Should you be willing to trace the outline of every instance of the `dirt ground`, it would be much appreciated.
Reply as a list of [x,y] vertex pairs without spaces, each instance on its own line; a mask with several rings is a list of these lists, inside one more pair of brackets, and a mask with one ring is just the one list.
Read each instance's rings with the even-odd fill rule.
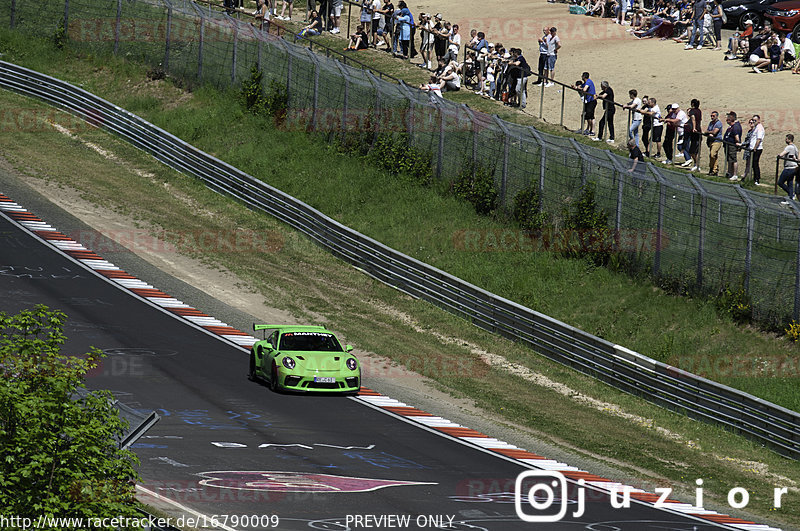
[[[535,0],[518,3],[507,0],[496,0],[489,4],[481,0],[437,0],[431,3],[408,3],[414,14],[421,12],[441,12],[445,19],[460,25],[463,43],[467,42],[471,28],[486,32],[487,41],[521,48],[534,69],[538,59],[538,39],[544,26],[556,26],[563,43],[556,66],[556,80],[572,85],[584,71],[589,71],[598,88],[601,80],[607,80],[615,92],[617,101],[628,103],[628,89],[636,88],[639,94],[656,97],[663,111],[667,104],[678,103],[686,110],[692,97],[700,100],[705,128],[711,110],[719,110],[721,115],[732,109],[745,121],[755,113],[760,114],[767,133],[761,162],[762,182],[773,184],[775,176],[775,156],[783,149],[785,133],[800,135],[800,77],[788,71],[756,74],[739,61],[723,61],[723,51],[702,50],[684,50],[683,44],[655,39],[638,40],[628,32],[629,26],[620,26],[607,19],[569,14],[567,4]],[[543,118],[552,123],[559,123],[562,97],[557,86],[545,91]],[[576,93],[565,94],[565,125],[573,129],[580,125],[580,102]],[[528,113],[538,115],[541,89],[530,85]],[[623,139],[628,117],[619,112],[616,119],[617,139]],[[701,152],[702,170],[708,171],[707,156]],[[723,49],[732,30],[723,29]]]

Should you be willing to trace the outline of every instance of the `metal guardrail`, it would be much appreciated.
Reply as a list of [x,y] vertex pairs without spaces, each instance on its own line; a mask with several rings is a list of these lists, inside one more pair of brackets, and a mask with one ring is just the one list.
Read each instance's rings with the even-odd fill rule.
[[738,432],[788,457],[800,460],[800,414],[756,397],[697,376],[616,345],[491,293],[388,247],[337,222],[299,200],[209,155],[129,112],[66,82],[5,62],[0,62],[0,87],[55,105],[123,138],[173,169],[198,177],[211,189],[237,199],[251,208],[263,211],[305,234],[333,254],[375,278],[412,296],[420,298],[461,317],[486,330],[523,343],[549,358],[600,380],[622,391],[642,397],[653,403]]

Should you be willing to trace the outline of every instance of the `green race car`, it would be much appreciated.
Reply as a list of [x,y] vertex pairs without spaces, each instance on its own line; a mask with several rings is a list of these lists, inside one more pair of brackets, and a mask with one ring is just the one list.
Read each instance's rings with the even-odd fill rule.
[[348,345],[343,348],[334,334],[321,326],[301,326],[254,324],[254,330],[272,331],[264,339],[255,343],[250,353],[249,378],[254,381],[267,381],[273,391],[326,392],[356,394],[360,388],[361,372],[358,360],[351,354],[352,346]]

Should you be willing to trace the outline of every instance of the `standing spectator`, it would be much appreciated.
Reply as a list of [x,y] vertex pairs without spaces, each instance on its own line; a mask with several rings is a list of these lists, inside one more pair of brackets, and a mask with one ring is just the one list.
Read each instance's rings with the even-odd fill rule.
[[656,152],[655,157],[660,159],[661,155],[663,124],[660,107],[657,103],[657,99],[653,97],[649,98],[648,108],[641,111],[652,119],[652,131],[651,142],[656,148]]
[[423,68],[431,69],[432,65],[431,56],[431,51],[433,48],[433,36],[432,31],[433,27],[429,13],[421,13],[419,21],[421,36],[421,40],[420,53],[422,57],[422,62],[419,66]]
[[[372,27],[372,0],[361,0],[360,14],[359,19],[360,25],[363,29],[369,38],[369,33]],[[314,0],[308,0],[309,3],[316,1]],[[310,14],[311,9],[309,9]],[[369,44],[369,41],[366,43]]]
[[340,33],[340,27],[341,13],[343,5],[343,0],[331,0],[330,21],[332,25],[331,33],[336,34]]
[[662,162],[667,165],[673,164],[673,145],[676,135],[678,118],[677,120],[678,108],[674,105],[668,105],[666,109],[667,114],[663,121],[666,125],[666,130],[663,147],[664,148],[665,158]]
[[598,134],[591,139],[599,142],[602,138],[607,123],[609,136],[606,142],[612,145],[615,141],[614,120],[615,111],[614,92],[610,86],[609,82],[605,80],[601,82],[601,91],[597,96],[598,99],[602,100],[604,113],[598,124]]
[[741,125],[737,120],[737,116],[734,111],[730,111],[726,116],[726,122],[728,126],[723,138],[724,147],[726,155],[727,170],[726,175],[730,180],[735,182],[740,180],[737,174],[738,166],[738,149],[737,147],[741,140],[742,130]]
[[720,0],[713,0],[713,5],[711,11],[712,23],[713,31],[716,42],[716,46],[712,50],[716,51],[721,49],[722,39],[721,34],[721,30],[723,23],[723,9]]
[[448,48],[444,58],[445,63],[449,63],[454,60],[458,60],[461,42],[461,37],[459,34],[459,25],[453,24],[450,33],[448,36]]
[[677,154],[684,158],[684,163],[691,158],[688,154],[687,146],[685,142],[685,126],[689,120],[688,116],[680,107],[678,103],[673,103],[672,106],[673,110],[676,110],[676,144]]
[[760,183],[761,172],[760,167],[760,159],[763,152],[763,143],[765,135],[765,129],[758,114],[754,114],[752,118],[755,124],[754,133],[754,137],[751,141],[750,147],[752,150],[752,171],[754,184],[759,185]]
[[687,167],[691,166],[690,171],[699,171],[699,156],[702,121],[702,112],[699,107],[701,103],[696,99],[692,99],[690,103],[690,109],[688,115],[688,120],[684,128],[684,138],[685,158],[686,160],[682,166]]
[[393,16],[395,8],[391,0],[382,0],[385,2],[379,12],[383,16],[384,22],[382,32],[383,42],[386,47],[386,52],[392,52],[392,39],[394,31],[394,25]]
[[717,176],[719,171],[719,153],[723,143],[723,125],[719,118],[718,111],[712,111],[710,117],[709,123],[705,132],[707,139],[707,145],[709,148],[709,176]]
[[477,50],[477,73],[476,71],[477,77],[478,90],[476,93],[480,95],[485,95],[485,90],[484,73],[486,69],[489,55],[489,43],[486,41],[484,32],[477,32],[477,41],[473,47]]
[[692,36],[685,48],[687,50],[696,47],[697,50],[702,49],[704,30],[703,18],[706,10],[706,0],[694,0],[692,8]]
[[589,72],[583,72],[580,83],[576,83],[575,88],[581,92],[583,100],[583,111],[587,126],[585,130],[579,132],[586,135],[594,136],[594,128],[595,110],[597,102],[596,97],[596,90],[593,82],[590,78]]
[[632,119],[628,134],[628,139],[634,139],[638,148],[639,146],[639,128],[642,122],[642,116],[641,112],[642,100],[638,96],[638,91],[632,88],[629,92],[629,96],[631,100],[628,104],[624,105],[622,109],[629,109],[632,113]]
[[400,8],[400,12],[396,19],[400,26],[399,36],[400,48],[399,53],[403,59],[408,59],[409,55],[409,43],[411,35],[411,15],[404,0],[399,0],[398,7]]
[[787,199],[781,204],[788,204],[795,196],[793,188],[793,180],[798,169],[798,160],[800,156],[798,149],[793,143],[794,138],[793,134],[787,134],[785,138],[786,146],[779,156],[784,158],[784,169],[778,179],[778,184],[783,190],[787,192]]
[[[381,0],[372,0],[371,9],[372,16],[371,25],[372,48],[377,47],[379,29],[382,16],[382,4]],[[321,3],[328,0],[320,0]]]
[[553,87],[554,73],[558,50],[561,48],[561,40],[557,33],[557,27],[551,27],[549,31],[550,33],[547,39],[548,58],[547,73],[549,80],[545,86],[548,87]]
[[270,14],[265,0],[258,0],[257,4],[257,8],[254,14],[254,17],[259,26],[259,29],[263,31],[268,32],[269,28]]
[[[293,0],[283,0],[281,12],[276,18],[287,21],[291,21],[292,14],[293,8]],[[288,16],[283,15],[286,11],[288,5]]]
[[520,108],[526,108],[526,101],[527,81],[531,71],[529,64],[523,54],[521,49],[517,48],[514,55],[512,57],[511,65],[517,69],[518,73],[515,89],[515,92],[517,96],[517,103]]
[[543,29],[543,35],[538,39],[539,47],[538,77],[538,78],[534,85],[539,85],[545,83],[547,79],[548,63],[548,46],[547,39],[549,35],[549,27],[545,26]]
[[646,95],[642,97],[642,104],[640,108],[640,112],[642,115],[642,132],[641,139],[644,146],[644,155],[648,157],[650,156],[649,148],[650,144],[650,132],[652,128],[653,118],[652,120],[652,115],[644,111],[649,110],[650,105],[649,101],[649,97]]
[[437,71],[441,71],[445,65],[443,58],[447,51],[448,44],[449,30],[446,29],[442,21],[442,15],[438,12],[434,17],[433,34],[434,32],[434,50],[437,61]]
[[739,148],[744,150],[743,156],[743,160],[745,163],[745,171],[741,180],[745,181],[749,175],[751,167],[752,147],[751,148],[752,143],[755,139],[755,121],[751,118],[748,122],[748,130],[745,134],[744,139],[739,145]]
[[[330,28],[328,21],[329,17],[325,15],[329,12],[329,0],[319,0],[317,12],[320,19],[320,32],[324,31]],[[277,3],[277,0],[271,0],[276,3]]]

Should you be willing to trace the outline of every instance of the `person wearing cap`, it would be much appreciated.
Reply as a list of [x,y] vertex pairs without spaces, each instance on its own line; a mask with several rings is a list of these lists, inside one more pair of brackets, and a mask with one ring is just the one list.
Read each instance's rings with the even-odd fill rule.
[[547,38],[549,35],[549,27],[546,26],[542,28],[543,34],[538,40],[539,46],[538,78],[534,85],[539,85],[545,82],[547,78],[546,73],[548,62],[548,47]]
[[552,26],[549,30],[549,34],[546,39],[548,52],[547,77],[549,80],[545,86],[551,88],[554,84],[554,73],[558,50],[561,48],[561,40],[557,33],[557,28]]
[[725,60],[733,60],[737,58],[738,49],[741,47],[749,47],[749,39],[753,34],[753,21],[749,19],[744,22],[745,26],[745,30],[740,33],[734,33],[729,39],[728,48],[725,56]]

